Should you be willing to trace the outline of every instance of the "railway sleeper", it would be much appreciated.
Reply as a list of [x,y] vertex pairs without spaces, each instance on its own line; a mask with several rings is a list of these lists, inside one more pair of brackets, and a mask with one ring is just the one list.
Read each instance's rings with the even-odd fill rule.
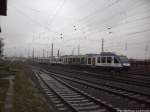
[[83,102],[78,102],[80,103],[75,103],[71,105],[76,106],[87,106],[96,105],[92,102],[85,102],[87,103]]
[[101,110],[101,107],[98,105],[95,105],[91,106],[85,106],[83,107],[82,105],[81,107],[79,106],[75,108],[79,111],[90,111],[97,110]]

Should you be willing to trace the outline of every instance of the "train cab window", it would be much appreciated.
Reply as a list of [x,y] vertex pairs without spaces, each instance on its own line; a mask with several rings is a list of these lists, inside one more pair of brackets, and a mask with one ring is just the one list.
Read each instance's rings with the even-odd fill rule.
[[117,59],[115,57],[114,59],[114,63],[119,63]]
[[97,63],[100,63],[100,57],[97,58]]
[[112,58],[111,57],[107,57],[107,63],[111,63],[112,62]]
[[106,57],[102,57],[102,59],[101,57],[102,61],[101,59],[102,63],[106,63]]
[[91,58],[88,58],[88,64],[91,64]]

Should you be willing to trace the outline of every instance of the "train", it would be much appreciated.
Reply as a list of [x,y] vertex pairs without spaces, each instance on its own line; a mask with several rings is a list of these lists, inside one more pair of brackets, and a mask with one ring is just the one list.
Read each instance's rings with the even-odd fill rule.
[[96,68],[106,68],[111,70],[112,69],[125,70],[129,69],[131,65],[130,66],[129,58],[128,60],[127,56],[122,55],[118,55],[112,52],[102,52],[99,54],[93,54],[77,55],[67,55],[56,57],[53,56],[53,58],[45,58],[47,57],[36,58],[33,60],[39,63],[45,63],[58,64],[80,66],[86,66]]

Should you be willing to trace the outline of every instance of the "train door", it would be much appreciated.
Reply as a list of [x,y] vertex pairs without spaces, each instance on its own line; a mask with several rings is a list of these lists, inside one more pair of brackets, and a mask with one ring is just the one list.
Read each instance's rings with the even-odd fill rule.
[[88,62],[88,65],[91,65],[91,57],[88,57],[88,61],[87,59]]
[[92,65],[95,65],[96,60],[94,56],[92,59]]

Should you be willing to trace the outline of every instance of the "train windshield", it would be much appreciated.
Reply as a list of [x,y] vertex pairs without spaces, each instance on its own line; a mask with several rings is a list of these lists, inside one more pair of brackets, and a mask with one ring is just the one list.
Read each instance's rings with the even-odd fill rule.
[[128,63],[129,61],[127,57],[125,56],[119,56],[120,60],[125,63]]

